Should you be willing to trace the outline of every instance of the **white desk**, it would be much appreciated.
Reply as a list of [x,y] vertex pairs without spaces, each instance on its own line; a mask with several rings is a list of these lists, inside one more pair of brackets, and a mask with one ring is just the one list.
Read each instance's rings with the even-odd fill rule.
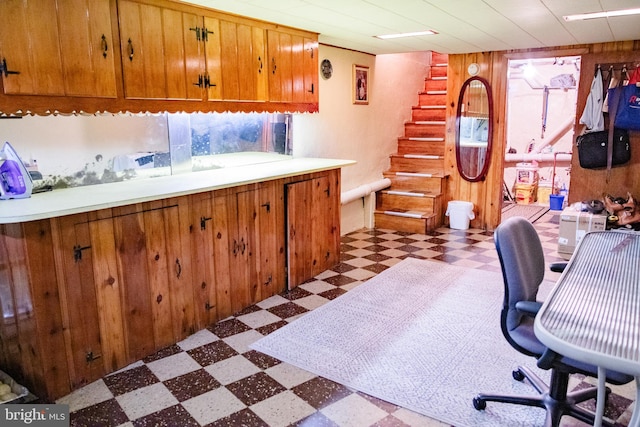
[[[604,369],[610,369],[636,376],[636,398],[640,395],[640,234],[611,231],[600,231],[586,234],[578,246],[566,268],[536,317],[534,331],[539,340],[549,348],[561,354],[599,367],[598,407],[596,425],[600,424],[604,407]],[[636,409],[629,425],[636,427],[640,425],[640,408]]]

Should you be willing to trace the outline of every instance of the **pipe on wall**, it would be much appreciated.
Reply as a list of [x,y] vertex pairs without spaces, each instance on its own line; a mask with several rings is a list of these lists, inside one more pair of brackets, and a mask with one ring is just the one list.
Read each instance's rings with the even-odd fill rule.
[[391,185],[391,180],[387,178],[383,178],[383,179],[366,184],[361,185],[355,188],[341,193],[341,204],[344,205],[353,201],[367,196],[372,193],[383,189]]
[[[535,161],[542,162],[546,161],[549,162],[553,162],[554,160],[560,162],[570,162],[572,157],[571,153],[531,153],[517,154],[507,153],[505,156],[505,163],[526,162]],[[555,155],[555,154],[557,154],[557,159]]]

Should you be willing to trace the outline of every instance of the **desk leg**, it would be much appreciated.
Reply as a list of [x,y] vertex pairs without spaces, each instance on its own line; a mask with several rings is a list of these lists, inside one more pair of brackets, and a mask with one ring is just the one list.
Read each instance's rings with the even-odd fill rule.
[[640,403],[638,400],[640,396],[640,377],[636,376],[635,380],[636,384],[636,401],[632,417],[628,426],[631,427],[640,427]]
[[594,422],[594,427],[601,427],[604,413],[606,398],[606,372],[605,368],[598,366],[598,378],[597,399],[596,412]]

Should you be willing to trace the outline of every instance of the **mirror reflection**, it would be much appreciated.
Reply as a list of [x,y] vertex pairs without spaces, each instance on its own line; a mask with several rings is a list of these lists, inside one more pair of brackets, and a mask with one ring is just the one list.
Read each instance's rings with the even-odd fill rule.
[[480,77],[472,77],[464,83],[460,93],[458,105],[457,118],[456,147],[456,156],[458,171],[463,178],[471,182],[483,180],[487,171],[490,157],[491,143],[492,102],[488,82]]

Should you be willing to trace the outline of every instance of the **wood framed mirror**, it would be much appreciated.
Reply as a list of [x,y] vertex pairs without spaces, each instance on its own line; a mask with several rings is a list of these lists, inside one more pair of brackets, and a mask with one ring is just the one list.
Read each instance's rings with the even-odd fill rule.
[[456,120],[456,138],[455,142],[457,169],[462,178],[471,182],[484,181],[489,166],[491,155],[492,141],[493,105],[490,87],[488,81],[480,77],[474,76],[465,81],[461,89],[458,101]]

